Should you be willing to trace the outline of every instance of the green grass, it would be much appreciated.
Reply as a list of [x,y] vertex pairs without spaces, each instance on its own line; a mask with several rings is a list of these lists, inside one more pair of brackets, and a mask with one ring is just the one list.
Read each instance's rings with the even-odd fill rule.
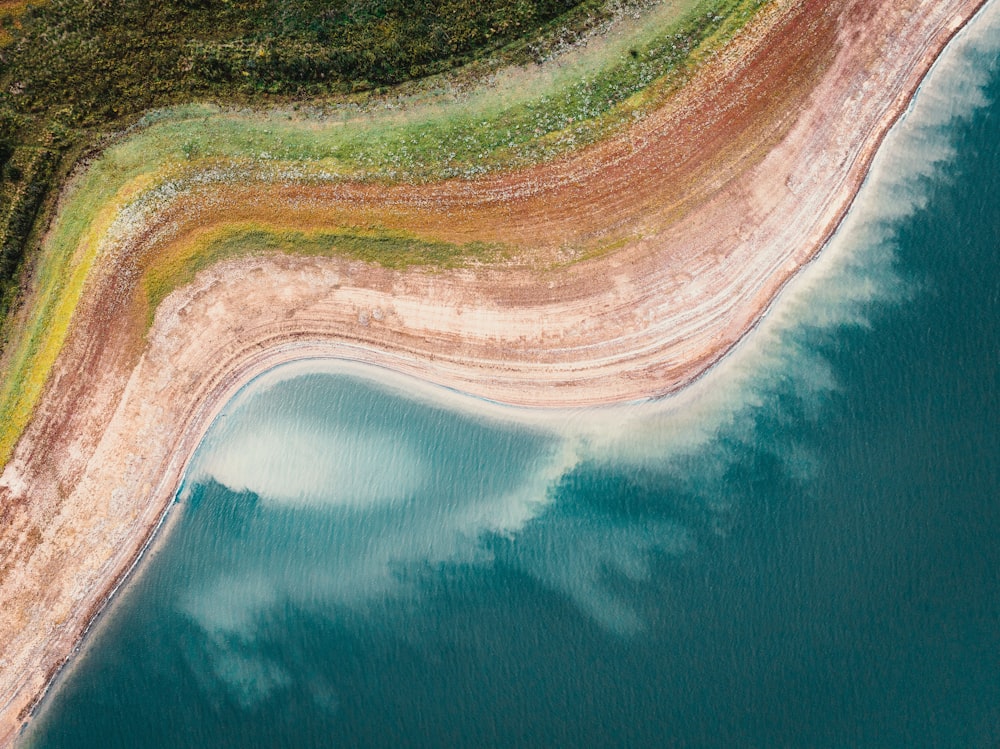
[[504,257],[503,246],[477,242],[458,244],[423,239],[409,233],[378,228],[362,230],[312,231],[281,230],[253,225],[230,225],[197,240],[165,258],[160,258],[145,273],[142,280],[147,311],[146,326],[151,325],[160,302],[174,290],[193,281],[198,272],[223,260],[235,257],[272,254],[277,253],[302,256],[343,257],[381,265],[388,268],[401,269],[418,266],[445,269],[467,264],[471,261],[490,262]]

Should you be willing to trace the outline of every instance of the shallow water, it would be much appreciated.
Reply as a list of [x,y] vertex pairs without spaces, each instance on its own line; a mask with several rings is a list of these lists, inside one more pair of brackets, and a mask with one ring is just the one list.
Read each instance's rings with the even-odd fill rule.
[[382,386],[327,362],[296,364],[262,377],[229,405],[199,450],[173,512],[181,517],[94,631],[85,652],[60,680],[25,739],[41,747],[586,745],[601,746],[995,746],[1000,730],[1000,376],[1000,268],[1000,11],[995,3],[947,54],[883,150],[854,211],[829,248],[783,296],[761,328],[723,365],[678,399],[647,407],[553,414],[540,421],[401,382]]

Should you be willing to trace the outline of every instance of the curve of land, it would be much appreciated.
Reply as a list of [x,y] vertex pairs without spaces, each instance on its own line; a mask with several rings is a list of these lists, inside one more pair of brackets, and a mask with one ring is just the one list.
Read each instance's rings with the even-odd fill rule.
[[[816,254],[847,211],[878,145],[945,44],[982,4],[981,0],[807,0],[770,3],[729,44],[713,50],[682,85],[647,108],[635,102],[635,123],[544,163],[479,176],[407,183],[316,178],[315,174],[213,165],[164,183],[141,171],[118,183],[112,200],[76,217],[70,194],[51,233],[73,224],[77,240],[68,253],[79,260],[52,315],[68,324],[0,482],[0,744],[10,742],[112,591],[132,567],[175,495],[185,465],[220,406],[253,376],[283,361],[311,356],[335,356],[373,363],[492,400],[533,407],[598,405],[654,397],[675,391],[703,373],[752,328],[785,282]],[[445,258],[431,267],[406,260],[413,247]],[[363,260],[374,246],[387,252],[381,263]],[[43,263],[35,293],[43,298],[47,280]]]

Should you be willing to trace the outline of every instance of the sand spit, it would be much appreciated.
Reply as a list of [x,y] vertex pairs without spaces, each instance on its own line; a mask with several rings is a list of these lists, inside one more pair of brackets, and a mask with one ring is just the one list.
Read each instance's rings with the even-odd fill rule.
[[[558,161],[513,174],[419,186],[241,184],[179,196],[148,228],[106,257],[89,284],[42,402],[0,479],[0,742],[9,744],[106,599],[137,559],[169,506],[189,457],[220,407],[250,378],[281,362],[318,355],[367,362],[499,402],[542,408],[608,404],[652,397],[677,390],[700,375],[750,330],[784,283],[818,251],[847,211],[877,147],[944,45],[981,5],[981,0],[807,0],[777,3],[732,46],[705,65],[691,85],[625,134]],[[260,217],[274,223],[313,227],[377,219],[379,224],[459,240],[503,241],[524,251],[502,267],[396,271],[335,258],[276,256],[244,258],[217,264],[165,300],[145,341],[134,325],[137,293],[136,259],[163,253],[207,226]],[[584,246],[621,243],[616,251],[570,264],[551,263],[567,245]]]

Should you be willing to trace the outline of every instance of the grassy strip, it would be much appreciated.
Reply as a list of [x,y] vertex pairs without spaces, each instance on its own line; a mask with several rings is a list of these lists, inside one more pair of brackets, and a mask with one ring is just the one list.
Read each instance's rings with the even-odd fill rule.
[[471,261],[490,262],[503,257],[504,247],[479,242],[458,244],[424,239],[409,233],[378,228],[364,230],[310,231],[292,230],[258,224],[232,224],[207,231],[191,241],[174,245],[166,255],[160,257],[143,273],[142,282],[146,304],[146,325],[151,325],[160,302],[174,290],[191,282],[198,272],[222,260],[237,257],[279,253],[300,256],[345,257],[396,269],[423,266],[438,268],[458,267]]
[[[63,221],[81,226],[79,248],[67,256],[43,254],[37,273],[40,305],[39,314],[31,317],[17,348],[10,367],[2,381],[0,391],[0,462],[5,464],[21,432],[28,422],[49,374],[68,333],[73,313],[82,294],[86,279],[96,259],[96,249],[102,236],[108,231],[122,204],[113,201],[83,218],[80,206],[70,206],[59,216]],[[137,191],[143,182],[137,181],[134,187]]]
[[454,177],[470,178],[489,172],[537,163],[600,139],[658,105],[671,90],[682,84],[698,61],[730,39],[767,0],[690,0],[661,9],[631,37],[604,41],[600,50],[541,73],[533,70],[518,71],[486,89],[437,106],[356,114],[353,109],[327,111],[315,118],[290,109],[254,116],[222,113],[205,107],[183,108],[149,117],[143,147],[167,160],[257,161],[263,165],[295,164],[303,177],[310,168],[318,178],[334,176],[376,180],[426,181]]
[[[544,159],[606,135],[661,102],[703,56],[727,43],[766,0],[702,0],[687,2],[679,12],[656,14],[629,38],[608,44],[568,69],[559,69],[526,86],[515,72],[505,90],[501,84],[457,101],[421,106],[380,117],[367,113],[310,119],[290,110],[259,114],[223,113],[202,105],[151,114],[144,121],[145,128],[105,152],[77,182],[55,222],[39,264],[40,289],[31,319],[9,362],[0,397],[0,464],[5,463],[28,420],[68,331],[69,322],[103,238],[117,216],[140,196],[153,211],[158,199],[210,165],[241,164],[276,179],[325,181],[342,177],[422,180],[459,175],[466,176]],[[204,245],[205,260],[194,255],[170,270],[151,275],[146,298],[156,302],[206,263],[237,251],[252,251],[253,241]],[[333,234],[326,242],[330,251],[359,252],[374,238]],[[421,264],[438,264],[443,252],[447,264],[457,261],[452,249],[425,246]],[[375,262],[402,255],[372,253]],[[473,246],[458,249],[476,256],[484,250]],[[421,248],[407,237],[411,253]]]

